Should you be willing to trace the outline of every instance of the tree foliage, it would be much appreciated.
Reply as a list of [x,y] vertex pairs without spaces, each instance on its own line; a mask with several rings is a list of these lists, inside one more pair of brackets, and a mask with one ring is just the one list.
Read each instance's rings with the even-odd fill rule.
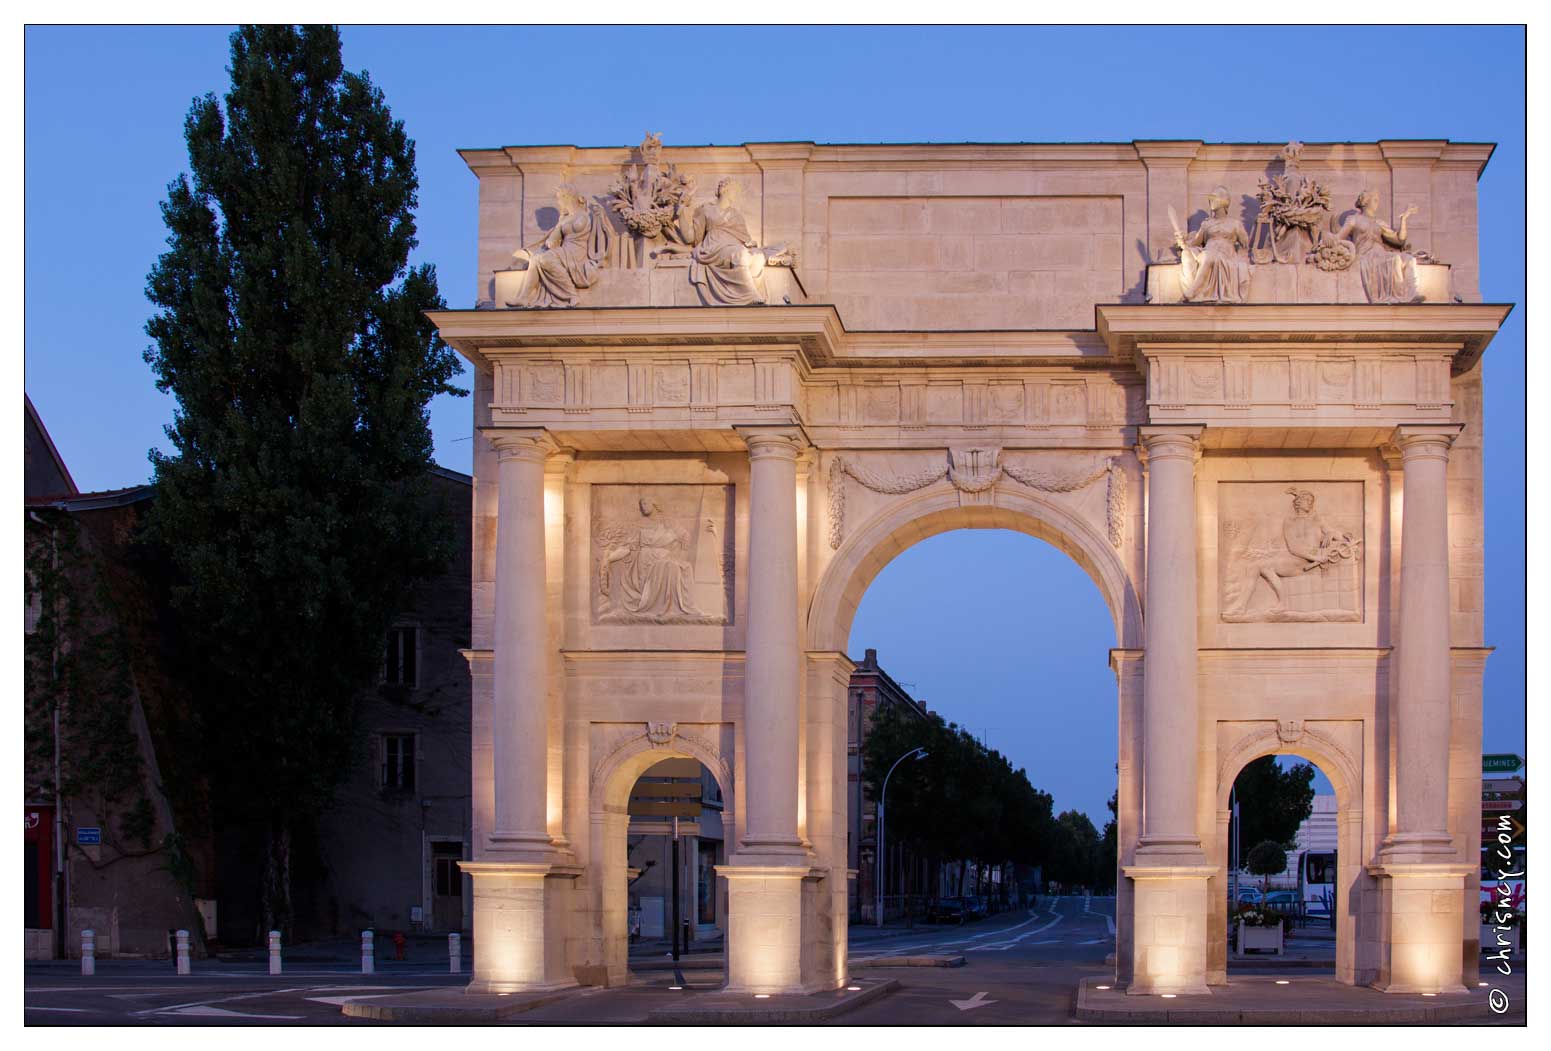
[[1268,840],[1290,847],[1294,842],[1298,828],[1312,812],[1314,767],[1306,763],[1298,763],[1285,770],[1278,764],[1275,756],[1264,756],[1246,765],[1235,780],[1234,788],[1239,810],[1239,843],[1257,843]]
[[149,529],[176,569],[172,594],[188,671],[201,695],[200,716],[218,803],[226,813],[269,823],[271,835],[264,922],[284,927],[289,918],[288,847],[293,823],[323,807],[345,767],[353,729],[353,694],[377,678],[386,630],[412,584],[436,572],[451,554],[451,530],[429,498],[425,469],[432,463],[427,403],[438,393],[464,393],[450,384],[460,367],[422,312],[442,306],[433,267],[407,265],[416,241],[414,147],[367,76],[343,70],[338,29],[331,27],[245,26],[231,36],[230,92],[196,99],[184,124],[191,173],[173,180],[162,208],[170,246],[149,274],[147,295],[158,309],[146,327],[154,343],[145,353],[160,389],[176,397],[170,456],[152,451],[157,496]]
[[888,842],[908,845],[917,855],[941,861],[967,860],[986,867],[1010,863],[1044,866],[1048,878],[1063,878],[1072,885],[1107,886],[1114,880],[1113,863],[1104,861],[1102,838],[1086,816],[1072,811],[1054,819],[1051,795],[1033,787],[1024,769],[1015,769],[1002,754],[985,746],[970,733],[932,713],[922,720],[899,706],[882,706],[874,715],[864,747],[864,786],[869,799],[877,800],[882,781],[897,758],[916,747],[927,748],[928,757],[902,762],[889,782],[886,816]]

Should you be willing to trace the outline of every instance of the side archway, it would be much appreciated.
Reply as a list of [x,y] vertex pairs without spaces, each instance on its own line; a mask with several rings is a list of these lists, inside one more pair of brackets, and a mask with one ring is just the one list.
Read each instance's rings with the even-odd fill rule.
[[1337,818],[1336,935],[1335,978],[1346,984],[1366,984],[1377,975],[1377,942],[1364,925],[1372,920],[1367,898],[1373,887],[1362,863],[1364,792],[1361,722],[1307,722],[1302,721],[1219,723],[1217,778],[1213,796],[1216,813],[1216,836],[1209,855],[1218,871],[1212,880],[1208,954],[1208,984],[1227,984],[1228,900],[1227,861],[1230,794],[1237,776],[1249,763],[1269,755],[1288,755],[1312,762],[1329,778],[1336,797]]
[[693,759],[713,775],[723,798],[722,822],[731,843],[742,833],[735,808],[736,789],[733,765],[720,743],[724,726],[687,727],[668,723],[645,723],[640,730],[616,739],[594,763],[589,780],[590,820],[590,852],[597,878],[593,882],[595,898],[591,904],[598,921],[594,927],[601,939],[601,956],[610,986],[628,983],[628,911],[629,889],[628,858],[629,798],[636,781],[651,767],[669,758]]

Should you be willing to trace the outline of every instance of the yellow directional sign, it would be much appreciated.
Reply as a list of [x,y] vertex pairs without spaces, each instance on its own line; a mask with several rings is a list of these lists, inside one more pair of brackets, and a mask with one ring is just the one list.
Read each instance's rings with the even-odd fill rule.
[[702,809],[699,801],[660,801],[631,799],[628,809],[629,815],[633,817],[665,817],[698,818]]
[[631,791],[632,798],[667,798],[700,800],[704,791],[700,782],[684,782],[638,782]]

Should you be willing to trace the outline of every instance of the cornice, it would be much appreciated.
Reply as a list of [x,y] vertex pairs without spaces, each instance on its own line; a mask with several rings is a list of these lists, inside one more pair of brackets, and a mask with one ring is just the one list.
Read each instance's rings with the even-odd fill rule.
[[1290,346],[1347,343],[1457,344],[1461,348],[1454,363],[1457,370],[1468,369],[1479,357],[1513,307],[1509,304],[1386,304],[1246,304],[1224,305],[1161,304],[1097,304],[1097,331],[1115,358],[1133,357],[1141,344],[1174,343],[1222,344],[1279,343]]
[[1188,163],[1195,158],[1204,144],[1203,140],[1134,140],[1132,144],[1139,158],[1150,168],[1158,164],[1166,164],[1176,166]]

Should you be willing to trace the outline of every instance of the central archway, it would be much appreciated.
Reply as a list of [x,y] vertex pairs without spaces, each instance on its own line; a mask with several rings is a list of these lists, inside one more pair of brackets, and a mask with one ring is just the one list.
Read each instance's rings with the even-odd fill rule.
[[[1110,614],[1116,645],[1109,663],[1116,676],[1118,720],[1117,762],[1118,786],[1117,841],[1119,866],[1128,864],[1135,849],[1142,809],[1140,773],[1141,745],[1141,659],[1143,623],[1137,583],[1108,537],[1067,505],[1032,493],[999,488],[969,498],[954,489],[929,491],[897,500],[866,521],[842,544],[818,580],[806,621],[806,642],[809,653],[844,653],[858,608],[867,589],[886,565],[907,549],[928,538],[957,529],[1004,529],[1043,540],[1072,559],[1096,585]],[[1116,873],[1116,957],[1119,977],[1128,978],[1132,939],[1132,887]]]
[[808,614],[806,640],[809,651],[843,652],[860,599],[877,574],[899,553],[923,539],[956,529],[1009,529],[1046,541],[1072,558],[1093,579],[1109,608],[1119,650],[1139,649],[1142,645],[1142,613],[1137,589],[1113,545],[1084,519],[1063,505],[1031,494],[999,488],[993,490],[994,503],[966,504],[957,490],[935,491],[901,499],[863,525],[842,544],[819,580]]

